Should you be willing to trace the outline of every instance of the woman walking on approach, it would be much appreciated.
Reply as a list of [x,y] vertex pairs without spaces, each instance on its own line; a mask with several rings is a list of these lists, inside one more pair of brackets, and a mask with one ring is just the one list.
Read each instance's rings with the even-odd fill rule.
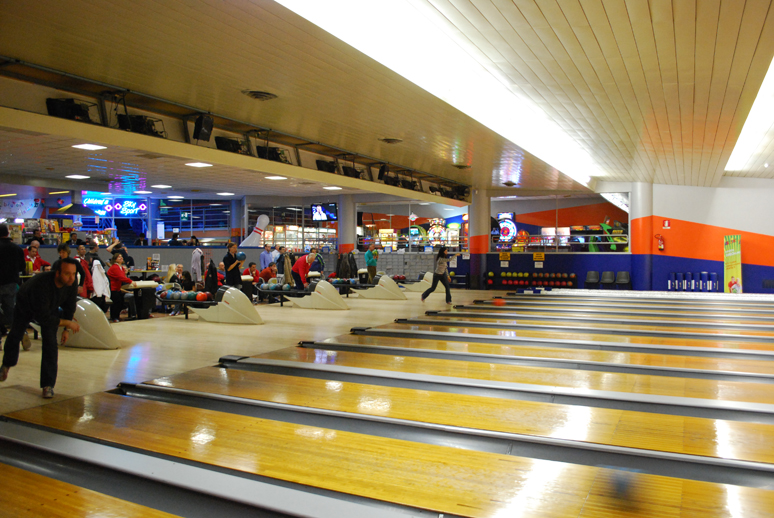
[[451,306],[452,302],[448,273],[448,263],[459,254],[455,254],[451,256],[447,256],[447,248],[443,245],[439,250],[435,262],[435,268],[431,287],[423,293],[421,298],[422,302],[435,290],[439,281],[443,284],[446,290],[446,303]]

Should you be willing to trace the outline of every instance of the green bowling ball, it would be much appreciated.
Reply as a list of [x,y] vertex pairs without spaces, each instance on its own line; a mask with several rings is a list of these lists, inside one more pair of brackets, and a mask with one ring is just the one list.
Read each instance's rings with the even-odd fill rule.
[[492,271],[488,272],[488,276],[491,277],[495,276],[494,275],[494,272],[490,272]]
[[502,277],[506,277],[506,272],[500,272],[500,276]]
[[197,292],[193,291],[192,291],[188,293],[188,300],[193,301],[195,301],[197,297]]

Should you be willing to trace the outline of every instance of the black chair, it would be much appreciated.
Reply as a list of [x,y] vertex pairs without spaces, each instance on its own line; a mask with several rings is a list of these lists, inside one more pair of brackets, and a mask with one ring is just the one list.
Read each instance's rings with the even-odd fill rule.
[[611,286],[615,283],[615,273],[611,271],[604,271],[599,282],[601,288],[606,285]]
[[595,271],[588,271],[585,279],[584,288],[589,289],[593,287],[599,287],[600,278],[599,276],[599,272]]
[[615,282],[617,289],[621,286],[628,287],[625,289],[631,289],[631,279],[629,271],[621,271],[617,272]]

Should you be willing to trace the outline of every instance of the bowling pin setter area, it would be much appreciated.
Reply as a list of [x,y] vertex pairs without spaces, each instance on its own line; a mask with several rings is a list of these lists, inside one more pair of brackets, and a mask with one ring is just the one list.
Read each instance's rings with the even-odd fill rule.
[[[62,383],[77,376],[76,364],[92,360],[108,373],[45,405],[5,404],[0,423],[0,493],[4,512],[27,516],[122,516],[213,516],[395,517],[640,517],[691,516],[731,518],[774,515],[774,299],[751,297],[733,299],[717,294],[639,296],[585,292],[497,295],[485,292],[455,292],[452,310],[440,294],[420,303],[419,294],[386,281],[367,293],[348,298],[343,312],[261,306],[262,327],[236,324],[224,327],[193,314],[190,320],[140,321],[114,326],[121,350],[60,350]],[[35,345],[8,380],[33,376]]]

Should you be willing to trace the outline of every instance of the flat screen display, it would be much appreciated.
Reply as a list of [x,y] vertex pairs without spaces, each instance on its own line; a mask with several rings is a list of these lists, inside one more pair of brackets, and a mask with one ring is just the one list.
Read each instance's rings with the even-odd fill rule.
[[506,219],[509,220],[513,220],[513,212],[504,212],[502,213],[498,213],[497,215],[497,219],[500,220]]
[[323,204],[312,204],[311,207],[312,221],[338,221],[338,212],[337,203],[325,203]]

